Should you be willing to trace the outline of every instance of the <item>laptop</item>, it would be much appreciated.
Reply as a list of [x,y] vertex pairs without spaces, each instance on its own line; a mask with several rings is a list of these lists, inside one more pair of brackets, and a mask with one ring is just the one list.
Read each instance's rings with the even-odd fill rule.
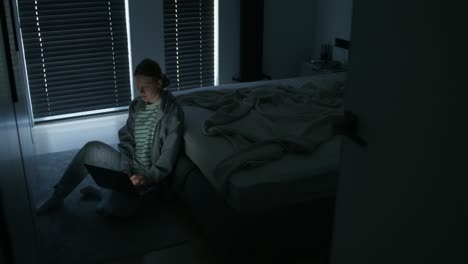
[[130,179],[126,173],[105,168],[89,164],[84,164],[86,168],[98,186],[103,188],[110,189],[120,192],[125,193],[132,196],[140,196],[140,192],[132,183]]

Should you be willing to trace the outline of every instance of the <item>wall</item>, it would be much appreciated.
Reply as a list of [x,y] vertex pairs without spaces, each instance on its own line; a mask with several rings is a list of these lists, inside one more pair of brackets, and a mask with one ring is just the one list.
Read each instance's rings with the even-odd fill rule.
[[[12,60],[15,74],[15,81],[17,89],[18,101],[14,103],[18,130],[18,134],[20,139],[22,156],[26,167],[31,163],[34,154],[33,149],[32,130],[31,132],[32,120],[32,116],[30,113],[31,108],[30,104],[29,91],[27,88],[27,80],[25,70],[23,66],[24,59],[22,55],[20,38],[19,33],[19,23],[15,20],[11,19],[10,14],[12,14],[8,4],[8,10],[6,10],[9,32],[10,39],[12,40],[16,37],[17,42],[17,47],[11,43],[10,48],[13,58]],[[14,17],[18,18],[16,2],[13,8]],[[18,35],[14,36],[14,31]],[[13,30],[14,27],[17,31]]]
[[47,123],[36,125],[32,128],[32,135],[34,143],[33,150],[35,155],[57,152],[80,148],[88,142],[96,140],[103,142],[110,145],[117,145],[119,141],[118,136],[118,131],[124,124],[129,114],[112,114],[99,116],[91,118],[85,118],[69,120]]
[[468,20],[464,2],[448,1],[418,1],[396,0],[388,1],[356,0],[353,9],[353,47],[350,58],[350,71],[348,85],[345,92],[345,108],[354,111],[361,119],[359,134],[370,143],[365,149],[345,140],[342,154],[342,167],[339,179],[332,263],[389,264],[438,263],[468,263],[468,208],[467,186],[468,128],[466,121],[468,90],[468,81],[466,67],[468,40],[464,34]]
[[[297,76],[300,71],[301,63],[308,59],[316,59],[320,58],[320,54],[321,44],[329,44],[334,45],[334,41],[336,37],[342,38],[350,40],[351,28],[352,0],[292,0],[288,1],[276,0],[266,0],[264,11],[264,61],[263,66],[265,74],[269,75],[276,79],[279,78],[285,78]],[[342,61],[344,63],[348,63],[348,52],[340,48],[334,48],[334,59]]]
[[238,73],[240,68],[240,44],[239,40],[240,36],[240,6],[238,0],[219,0],[219,84],[233,83],[232,78]]
[[291,0],[287,1],[281,0],[264,0],[264,41],[263,64],[263,70],[265,74],[269,75],[275,79],[292,77],[297,76],[300,71],[301,63],[311,57],[314,53],[314,47],[313,43],[315,42],[314,30],[316,26],[315,15],[316,5],[316,1],[304,0]]
[[[30,194],[24,173],[24,165],[21,150],[26,146],[20,144],[18,126],[21,130],[22,124],[17,124],[17,120],[15,106],[12,99],[12,90],[15,77],[8,74],[14,72],[14,65],[19,65],[17,57],[14,53],[10,53],[10,45],[13,41],[11,27],[6,26],[12,22],[5,23],[7,19],[10,20],[8,9],[4,5],[6,1],[0,2],[0,15],[1,19],[0,34],[0,172],[0,206],[1,214],[4,219],[10,238],[12,252],[15,263],[35,263],[38,256],[36,236],[29,197]],[[21,89],[20,82],[15,89]],[[27,145],[31,142],[23,142]],[[1,241],[5,237],[0,237]],[[24,119],[28,119],[27,115]]]
[[[130,30],[132,71],[137,64],[144,58],[150,58],[156,60],[160,65],[163,71],[165,71],[164,46],[164,34],[163,21],[162,0],[142,0],[134,1],[128,0],[128,7]],[[134,87],[135,95],[136,93],[136,88]]]
[[[313,48],[314,54],[314,58],[320,58],[321,44],[330,44],[334,46],[335,38],[342,38],[347,40],[351,39],[352,2],[352,0],[316,0],[317,2],[316,22],[315,33],[315,40]],[[348,63],[348,52],[343,49],[334,47],[333,58],[344,63]]]

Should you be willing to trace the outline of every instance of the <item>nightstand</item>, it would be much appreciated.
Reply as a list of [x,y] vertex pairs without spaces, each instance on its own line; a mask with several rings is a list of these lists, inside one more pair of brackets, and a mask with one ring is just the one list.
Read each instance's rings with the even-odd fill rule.
[[322,74],[326,74],[340,72],[346,72],[347,70],[347,65],[341,63],[337,61],[332,61],[328,62],[317,60],[313,60],[309,61],[306,61],[301,64],[301,71],[300,75],[302,76],[306,76]]

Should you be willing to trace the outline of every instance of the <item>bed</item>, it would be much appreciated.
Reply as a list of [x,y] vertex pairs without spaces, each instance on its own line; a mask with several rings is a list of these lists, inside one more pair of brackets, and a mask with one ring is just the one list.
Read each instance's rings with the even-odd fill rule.
[[327,249],[330,238],[340,156],[341,137],[330,130],[332,117],[342,114],[342,95],[347,73],[330,74],[286,79],[232,84],[174,92],[185,112],[184,150],[176,165],[172,185],[175,192],[191,209],[206,235],[220,251],[253,253],[267,250],[269,254],[302,248],[304,252],[309,251],[312,247],[321,250]]

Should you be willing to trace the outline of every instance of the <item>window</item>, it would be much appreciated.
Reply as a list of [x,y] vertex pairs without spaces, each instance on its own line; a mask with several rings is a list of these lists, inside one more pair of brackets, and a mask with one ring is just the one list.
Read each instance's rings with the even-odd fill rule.
[[34,122],[38,122],[88,114],[126,109],[131,101],[131,90],[127,38],[125,0],[83,0],[77,1],[55,0],[18,0],[18,6],[26,67]]
[[169,89],[186,89],[207,86],[213,86],[215,78],[214,60],[215,54],[215,15],[214,0],[164,0],[164,29],[165,49],[166,73],[171,82]]

